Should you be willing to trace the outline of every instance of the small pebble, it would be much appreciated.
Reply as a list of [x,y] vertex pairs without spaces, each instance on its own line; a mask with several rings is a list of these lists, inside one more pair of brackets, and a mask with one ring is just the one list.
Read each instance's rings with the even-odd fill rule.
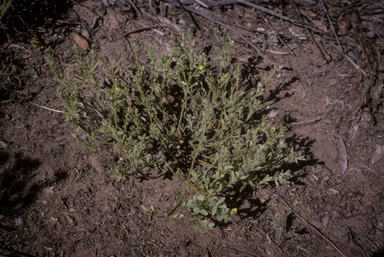
[[16,226],[23,226],[23,220],[21,218],[17,218],[15,221]]
[[7,145],[4,141],[0,141],[0,148],[6,148]]

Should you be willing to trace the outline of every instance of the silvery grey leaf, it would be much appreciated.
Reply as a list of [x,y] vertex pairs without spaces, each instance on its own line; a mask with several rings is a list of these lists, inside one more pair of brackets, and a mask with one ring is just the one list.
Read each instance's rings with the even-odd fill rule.
[[349,133],[349,139],[350,141],[354,139],[357,133],[358,129],[358,125],[355,125],[353,128],[348,131]]
[[383,156],[382,146],[381,145],[377,145],[376,148],[375,153],[373,155],[371,162],[373,164],[377,163]]
[[340,138],[339,137],[338,141],[340,153],[340,159],[341,173],[344,174],[347,169],[348,163],[348,157],[346,148],[344,143],[342,139]]

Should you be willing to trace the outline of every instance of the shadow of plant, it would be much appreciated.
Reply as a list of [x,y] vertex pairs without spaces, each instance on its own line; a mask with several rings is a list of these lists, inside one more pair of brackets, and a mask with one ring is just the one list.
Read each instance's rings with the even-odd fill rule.
[[[15,162],[12,167],[0,170],[0,210],[2,214],[10,215],[13,214],[18,213],[34,202],[34,194],[40,190],[41,186],[37,185],[28,185],[30,178],[34,176],[33,171],[37,169],[40,164],[39,160],[23,156],[21,153],[17,153],[14,157]],[[2,159],[1,165],[5,165],[7,161],[11,161],[8,153],[0,153],[0,159]]]
[[[223,196],[227,199],[225,202],[229,208],[239,208],[237,213],[242,220],[251,217],[254,219],[258,219],[266,210],[270,199],[263,202],[259,199],[255,199],[255,188],[250,186],[235,185],[227,191],[223,192]],[[316,164],[322,164],[319,159],[315,158],[311,150],[312,146],[315,141],[307,137],[305,138],[299,138],[296,134],[286,138],[286,141],[289,147],[294,147],[295,151],[302,152],[306,159],[305,161],[301,161],[297,163],[285,163],[278,167],[273,169],[259,171],[259,175],[260,179],[268,175],[271,176],[282,170],[284,171],[291,170],[292,177],[288,179],[291,183],[298,184],[304,184],[299,180],[300,176],[305,178],[306,174],[298,173],[298,171],[304,171],[306,167],[312,166]],[[218,226],[223,227],[227,227],[231,222],[228,223],[220,222],[209,216],[206,217],[210,218]],[[287,232],[292,225],[292,220],[287,219]],[[298,234],[307,233],[304,231],[299,231]],[[271,182],[270,185],[275,186]],[[247,206],[245,208],[240,206]]]
[[[23,213],[25,209],[34,203],[37,193],[43,188],[47,186],[48,182],[39,183],[31,182],[32,178],[36,175],[35,171],[41,164],[40,160],[27,157],[22,153],[17,153],[13,156],[7,153],[2,152],[0,155],[0,165],[2,166],[0,170],[0,213],[3,215],[11,216],[10,215]],[[57,172],[53,175],[55,176],[55,181],[66,180],[67,174],[63,172]],[[8,167],[5,166],[9,163]]]
[[56,21],[64,18],[64,17],[73,6],[73,1],[55,1],[33,0],[13,0],[11,9],[10,7],[3,17],[2,22],[4,25],[5,29],[0,30],[0,44],[2,44],[8,40],[14,41],[27,42],[32,38],[38,39],[40,45],[45,43],[42,39],[42,34],[47,32],[54,33],[59,33],[61,34],[70,32],[70,28],[65,24],[61,24]]

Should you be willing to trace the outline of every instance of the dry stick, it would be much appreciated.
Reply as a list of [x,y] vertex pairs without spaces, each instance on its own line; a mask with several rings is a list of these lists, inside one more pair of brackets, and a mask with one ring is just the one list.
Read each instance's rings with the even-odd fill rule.
[[244,0],[238,0],[236,1],[247,5],[262,11],[264,12],[280,18],[291,22],[293,23],[297,23],[296,21],[289,18],[285,16],[279,14],[271,10],[257,5]]
[[206,8],[209,9],[209,6],[201,1],[200,0],[196,0],[194,1]]
[[324,34],[328,34],[328,33],[309,25],[300,23],[283,15],[281,15],[271,10],[257,5],[244,0],[237,0],[237,2],[242,3],[257,9],[262,11],[264,12],[288,21],[296,25],[297,26],[308,28],[319,33]]
[[343,49],[341,45],[338,37],[334,27],[333,24],[333,23],[330,17],[327,9],[326,8],[323,0],[321,0],[323,7],[324,11],[326,12],[327,18],[329,22],[335,37],[341,50],[342,55],[345,56],[344,51],[343,53]]
[[[291,55],[292,53],[293,52],[289,53],[291,52],[285,52],[277,51],[266,49],[265,51],[271,54],[278,55]],[[295,56],[296,56],[294,53],[292,54]]]
[[[343,56],[353,65],[356,70],[358,70],[365,76],[368,74],[363,70],[355,63],[346,55]],[[328,41],[341,55],[342,53],[331,41]]]
[[51,111],[59,113],[62,113],[62,111],[57,110],[53,109],[43,106],[37,104],[29,101],[29,103],[38,107]]
[[264,53],[250,41],[241,33],[234,29],[221,22],[214,19],[203,13],[198,11],[193,8],[188,7],[184,6],[185,9],[189,11],[193,12],[209,20],[214,23],[216,23],[230,30],[241,37],[246,43],[250,45],[256,50],[259,55],[264,56]]
[[[369,48],[373,48],[372,44],[371,43],[367,38],[366,35],[363,30],[363,25],[361,20],[361,16],[359,10],[353,6],[353,8],[356,12],[357,13],[359,26],[358,25],[359,37],[359,42],[362,49],[367,59],[370,60],[370,57],[366,50]],[[373,71],[374,73],[372,63],[370,62],[368,62],[371,74]],[[356,56],[357,61],[359,60]],[[376,58],[375,59],[377,62]]]
[[[313,36],[311,31],[306,27],[305,26],[306,31],[309,35],[310,38],[312,42],[316,47],[324,60],[326,60],[325,56],[323,52],[315,40]],[[295,7],[297,14],[302,22],[304,21],[304,20],[301,13],[298,8],[294,1],[290,1],[291,4]]]
[[124,34],[123,37],[125,37],[129,35],[130,34],[131,34],[143,31],[144,30],[148,30],[156,27],[158,26],[151,26],[149,27],[143,27],[133,30],[130,31]]
[[374,3],[371,1],[368,2],[372,2],[372,4],[376,5],[381,8],[384,9],[384,6],[380,4],[376,3]]
[[[277,38],[281,41],[284,46],[289,50],[292,55],[296,56],[294,52],[291,49],[278,34],[278,33],[274,25],[268,21],[264,15],[262,13],[262,16],[267,24],[268,25],[274,30],[276,31]],[[271,53],[270,51],[267,52]]]
[[163,9],[163,1],[160,1],[160,10],[161,18],[165,17],[164,16]]
[[336,249],[342,256],[346,256],[336,245],[321,233],[318,229],[308,222],[296,211],[282,198],[283,197],[278,194],[276,195],[282,200],[285,205],[289,208],[303,221],[308,225],[316,232],[322,237]]
[[280,36],[281,35],[277,35],[277,37],[284,45],[290,52],[290,53],[296,57],[296,55],[292,50],[285,42]]
[[184,17],[195,25],[198,30],[200,30],[200,27],[199,26],[193,17],[191,13],[187,12],[186,10],[180,1],[181,0],[176,0],[179,4],[184,14]]
[[143,15],[141,12],[136,6],[133,2],[132,0],[128,0],[130,3],[134,8],[140,15],[140,16],[144,16]]

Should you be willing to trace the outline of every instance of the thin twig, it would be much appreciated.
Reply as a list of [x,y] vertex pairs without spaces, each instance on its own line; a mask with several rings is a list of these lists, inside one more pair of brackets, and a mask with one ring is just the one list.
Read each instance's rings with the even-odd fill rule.
[[130,3],[134,8],[140,15],[140,16],[144,16],[143,15],[141,12],[136,6],[133,2],[132,0],[128,0]]
[[334,27],[333,24],[333,23],[326,8],[323,0],[321,0],[323,8],[326,13],[327,17],[328,20],[332,29],[334,35],[336,39],[341,50],[342,55],[345,56],[343,49],[341,45],[338,37]]
[[253,47],[259,55],[264,56],[264,53],[250,41],[241,33],[234,29],[221,22],[214,19],[203,13],[198,11],[193,8],[184,6],[185,9],[189,11],[193,12],[211,21],[212,22],[216,23],[230,30],[240,36],[245,42]]
[[342,256],[346,256],[335,244],[321,233],[318,229],[308,222],[296,211],[283,199],[283,197],[278,194],[276,195],[282,200],[285,205],[289,208],[303,221],[322,237],[336,249]]
[[163,42],[156,36],[149,34],[147,35],[150,36],[151,36],[155,38],[159,41],[159,43],[168,47],[171,47],[171,45]]
[[160,12],[162,19],[164,17],[163,6],[163,1],[160,1]]
[[[273,24],[269,22],[267,18],[262,14],[263,17],[265,21],[269,27],[276,31],[277,38],[278,38],[280,42],[282,42],[283,45],[290,51],[292,55],[296,56],[295,54],[287,44],[286,44],[277,31],[277,30]],[[269,53],[271,53],[270,50]]]
[[64,113],[62,111],[53,109],[43,106],[37,104],[29,101],[29,103],[38,107],[51,111],[59,113]]
[[193,17],[191,13],[187,12],[183,5],[180,1],[181,0],[176,0],[179,4],[183,12],[185,18],[194,24],[199,31],[200,29],[200,28],[198,24]]
[[[352,60],[346,55],[343,56],[353,65],[356,70],[358,70],[365,76],[368,74],[363,70]],[[342,53],[331,41],[328,41],[341,55]]]
[[[308,27],[305,27],[306,31],[309,35],[310,38],[312,42],[316,47],[323,59],[326,60],[325,56],[323,52],[315,40],[313,36],[311,31],[310,31]],[[297,14],[302,22],[304,22],[304,20],[301,13],[299,9],[295,3],[294,1],[290,0],[290,3],[295,7]]]
[[305,27],[310,29],[313,31],[323,34],[329,34],[321,30],[307,24],[304,24],[290,18],[283,15],[281,15],[271,10],[257,5],[244,0],[237,0],[237,2],[242,3],[257,9],[262,11],[264,12],[288,21],[294,24],[295,25],[302,27]]
[[237,0],[237,2],[242,3],[249,6],[257,9],[264,12],[280,18],[291,22],[293,23],[297,23],[296,21],[287,17],[283,15],[281,15],[269,9],[257,5],[244,0]]
[[272,50],[266,49],[265,51],[271,54],[278,55],[291,55],[293,53],[293,55],[297,56],[296,55],[292,52],[291,53],[289,52],[285,52]]
[[367,216],[376,215],[381,213],[384,212],[384,209],[374,212],[366,213],[359,213],[349,216],[346,217],[342,220],[345,220],[353,218],[360,216]]
[[210,7],[208,5],[199,0],[195,0],[197,3],[208,9]]

